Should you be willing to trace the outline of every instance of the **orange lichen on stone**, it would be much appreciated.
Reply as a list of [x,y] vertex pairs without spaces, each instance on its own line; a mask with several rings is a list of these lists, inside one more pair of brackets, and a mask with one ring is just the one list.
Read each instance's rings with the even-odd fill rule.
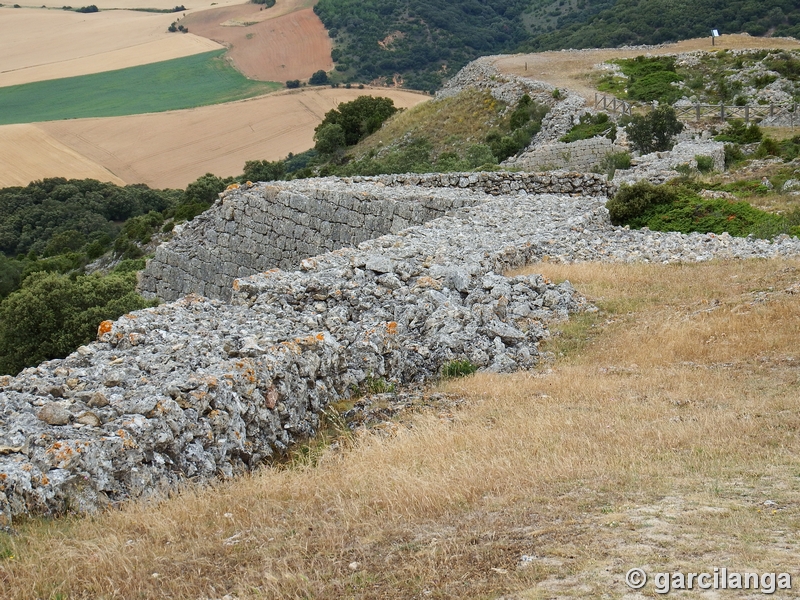
[[106,320],[101,322],[98,328],[98,336],[101,336],[111,331],[113,326],[113,321],[109,320]]
[[227,186],[225,191],[227,191],[239,189],[240,185],[241,184],[235,183],[234,183]]
[[45,486],[49,484],[49,480],[46,476],[42,476],[41,479],[41,485]]
[[323,333],[319,333],[315,335],[316,339],[320,341],[324,341],[324,335]]
[[0,480],[5,480],[7,478],[7,474],[3,473],[0,473]]
[[394,321],[392,321],[387,323],[386,327],[389,335],[393,335],[397,334],[397,323]]
[[232,287],[234,291],[239,291],[240,289],[239,280],[235,278],[232,284]]

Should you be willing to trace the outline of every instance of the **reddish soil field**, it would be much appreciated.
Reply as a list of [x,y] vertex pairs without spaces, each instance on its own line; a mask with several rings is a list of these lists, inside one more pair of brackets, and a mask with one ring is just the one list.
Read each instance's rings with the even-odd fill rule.
[[[279,6],[263,11],[256,4],[243,4],[189,14],[182,22],[193,33],[213,40],[230,48],[228,55],[238,70],[252,79],[281,82],[293,79],[307,80],[316,70],[330,70],[334,67],[330,56],[332,45],[323,24],[310,7],[283,14],[276,13],[275,18],[267,18],[267,13]],[[253,23],[243,27],[232,23]]]

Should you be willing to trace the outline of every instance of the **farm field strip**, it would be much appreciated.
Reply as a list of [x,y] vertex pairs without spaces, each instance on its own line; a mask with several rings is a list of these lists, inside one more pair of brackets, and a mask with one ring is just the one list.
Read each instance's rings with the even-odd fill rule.
[[178,35],[94,55],[16,69],[0,73],[0,87],[4,87],[62,78],[79,76],[116,70],[195,55],[201,53],[223,49],[221,45],[205,37],[189,35]]
[[[230,66],[222,56],[224,49],[182,58],[108,72],[0,88],[0,124],[21,123],[91,117],[118,116],[181,109],[233,101],[277,90],[280,84],[250,81]],[[53,103],[52,98],[59,98],[58,103]]]
[[123,185],[123,181],[107,169],[64,144],[34,125],[24,124],[0,126],[0,187],[26,185],[32,180],[68,175],[72,178],[91,178]]
[[[228,56],[236,67],[248,77],[259,80],[280,81],[295,79],[306,80],[317,70],[329,71],[334,67],[331,58],[332,42],[320,19],[311,8],[303,8],[301,3],[277,3],[274,7],[262,11],[254,4],[231,6],[191,14],[182,22],[191,32],[221,43],[229,48]],[[242,23],[252,23],[242,27]]]
[[123,11],[105,11],[89,14],[58,10],[0,8],[0,73],[75,59],[91,57],[109,52],[177,36],[168,32],[167,28],[176,16],[169,14]]
[[[57,121],[37,124],[37,128],[92,162],[103,166],[127,183],[145,183],[153,187],[183,187],[203,174],[210,172],[223,176],[240,174],[246,160],[275,160],[313,148],[313,129],[320,123],[325,113],[341,103],[353,100],[360,95],[368,94],[392,97],[397,107],[407,108],[428,100],[428,96],[403,90],[377,89],[312,88],[296,92],[285,92],[233,103],[209,106],[188,110],[110,118]],[[4,128],[0,126],[0,153],[4,142]],[[35,175],[25,181],[19,180],[15,185],[23,185],[42,175]],[[36,161],[36,150],[32,147],[30,161]],[[71,171],[65,169],[61,176],[72,177]]]

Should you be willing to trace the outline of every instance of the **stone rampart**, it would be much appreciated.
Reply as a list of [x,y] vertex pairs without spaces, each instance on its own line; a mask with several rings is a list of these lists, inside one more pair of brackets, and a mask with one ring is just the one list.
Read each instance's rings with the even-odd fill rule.
[[576,171],[589,171],[599,165],[608,154],[614,153],[625,152],[626,148],[617,145],[607,138],[603,137],[595,137],[590,139],[580,140],[571,143],[557,142],[536,147],[522,154],[508,164],[530,171],[547,171],[557,169],[564,169]]
[[[611,226],[603,197],[566,195],[486,195],[483,201],[417,226],[303,260],[300,271],[273,270],[233,281],[230,303],[194,295],[101,324],[97,341],[82,347],[65,359],[46,362],[14,377],[0,377],[0,528],[16,515],[90,510],[174,487],[188,480],[200,482],[253,468],[317,430],[320,411],[372,377],[403,383],[434,378],[450,360],[468,360],[482,369],[503,372],[534,366],[550,321],[588,307],[567,282],[554,286],[539,275],[507,277],[502,273],[535,261],[632,261],[665,262],[800,255],[800,240],[786,236],[766,240],[630,230]],[[246,207],[256,188],[230,191],[213,212]],[[426,197],[431,188],[413,187],[406,175],[383,184],[389,198],[403,190]],[[354,194],[363,181],[328,181],[306,182],[310,189],[335,189],[344,185]],[[173,243],[199,239],[198,232],[186,227]],[[296,192],[298,184],[280,184]]]
[[274,268],[291,269],[299,267],[303,258],[349,246],[437,218],[451,211],[485,202],[493,195],[560,193],[605,196],[613,189],[602,175],[570,173],[546,174],[492,172],[488,173],[403,175],[305,180],[252,185],[223,194],[216,206],[183,227],[172,242],[160,246],[140,278],[140,291],[165,300],[174,300],[190,293],[221,299],[230,299],[232,280]]

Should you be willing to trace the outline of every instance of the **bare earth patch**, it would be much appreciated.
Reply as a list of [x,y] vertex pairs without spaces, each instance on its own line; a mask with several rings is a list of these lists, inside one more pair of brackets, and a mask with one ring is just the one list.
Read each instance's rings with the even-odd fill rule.
[[[40,129],[78,154],[102,166],[127,183],[145,183],[154,187],[183,187],[208,171],[223,176],[240,174],[246,160],[277,160],[312,148],[314,128],[320,123],[326,113],[342,102],[350,101],[361,95],[370,94],[391,97],[398,107],[407,108],[428,100],[429,96],[407,91],[390,89],[366,90],[322,87],[270,95],[250,100],[189,110],[121,117],[59,121],[36,124]],[[28,155],[32,165],[36,160],[36,146],[32,143]],[[73,177],[66,167],[60,176]],[[18,186],[27,184],[31,179],[17,181]]]
[[587,76],[595,65],[614,59],[635,57],[643,54],[652,55],[669,54],[699,50],[710,51],[747,48],[800,48],[800,42],[794,39],[753,37],[742,34],[729,34],[717,38],[715,47],[711,46],[710,37],[687,40],[648,50],[626,49],[600,49],[569,51],[553,51],[531,54],[521,54],[498,59],[493,63],[500,71],[528,77],[549,83],[557,87],[570,89],[584,96],[588,101],[593,102],[596,90]]
[[332,43],[321,21],[311,8],[304,8],[300,2],[279,2],[274,6],[263,11],[256,4],[246,4],[199,12],[189,15],[182,23],[192,32],[223,44],[229,48],[228,55],[236,68],[250,78],[267,81],[306,80],[317,70],[329,71],[334,67],[331,58]]
[[[796,343],[800,332],[800,261],[740,261],[686,265],[535,265],[526,270],[569,280],[602,309],[562,324],[547,347],[556,361],[538,370],[510,375],[480,374],[444,384],[441,390],[467,400],[451,407],[434,406],[408,421],[356,436],[342,434],[332,446],[316,442],[298,451],[291,465],[278,466],[204,490],[190,490],[160,503],[136,503],[94,518],[20,523],[18,537],[0,536],[0,575],[6,597],[82,597],[265,598],[655,598],[652,580],[640,593],[627,588],[623,576],[633,566],[656,572],[713,572],[714,566],[738,572],[791,572],[797,590],[800,514],[800,384]],[[760,590],[726,590],[702,597],[756,598]],[[797,597],[793,590],[775,597]]]
[[34,125],[21,124],[0,126],[0,165],[0,187],[26,185],[33,180],[67,175],[72,178],[92,178],[103,181],[109,181],[121,185],[125,183],[107,169],[62,143]]

